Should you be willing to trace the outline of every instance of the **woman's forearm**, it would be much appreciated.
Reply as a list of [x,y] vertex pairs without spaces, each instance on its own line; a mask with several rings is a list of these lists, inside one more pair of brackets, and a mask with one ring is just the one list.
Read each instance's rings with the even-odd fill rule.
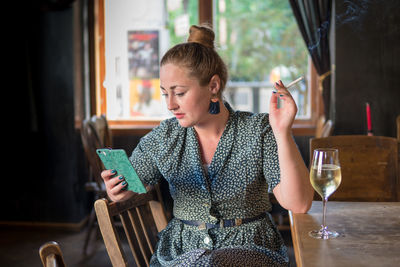
[[283,207],[297,213],[304,213],[308,211],[311,206],[314,193],[313,189],[309,180],[309,172],[304,162],[295,142],[291,134],[284,134],[276,136],[281,177],[281,183],[274,189],[274,193],[282,206]]

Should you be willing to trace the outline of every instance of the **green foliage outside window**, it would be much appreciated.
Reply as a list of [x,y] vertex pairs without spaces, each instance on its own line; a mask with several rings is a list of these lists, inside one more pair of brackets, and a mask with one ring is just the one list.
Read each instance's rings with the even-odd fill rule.
[[174,46],[175,45],[186,41],[188,35],[184,36],[177,36],[175,33],[175,27],[174,23],[176,19],[180,16],[185,14],[189,14],[189,25],[197,25],[198,23],[198,0],[182,0],[181,3],[180,7],[177,9],[172,11],[168,11],[167,26],[169,31],[170,43],[170,47]]
[[217,13],[216,18],[216,32],[219,32],[218,26],[221,19],[225,18],[227,22],[227,37],[226,44],[221,44],[219,52],[229,67],[230,80],[235,81],[269,81],[269,77],[272,69],[278,66],[284,66],[288,70],[287,77],[282,77],[288,81],[293,80],[302,75],[307,74],[308,64],[308,56],[307,51],[288,1],[276,0],[225,0],[225,12],[219,12],[219,2],[222,0],[215,0]]
[[[252,82],[253,86],[259,82],[263,84],[273,83],[280,79],[286,84],[302,76],[308,77],[308,52],[299,30],[288,0],[214,0],[213,7],[213,28],[216,34],[215,44],[218,52],[228,67],[229,78],[232,88],[231,94],[235,94],[234,82],[240,82],[241,86],[246,87],[246,82]],[[181,0],[179,7],[173,11],[168,10],[167,26],[169,30],[170,46],[186,41],[187,36],[175,36],[175,20],[185,14],[189,14],[189,25],[198,24],[198,0]],[[294,87],[290,90],[297,95],[298,115],[308,116],[310,108],[309,97],[309,90],[306,80]],[[257,90],[261,90],[259,85]]]
[[[273,68],[282,67],[286,70],[281,78],[290,81],[308,73],[308,54],[288,1],[279,0],[215,0],[214,29],[216,33],[216,44],[218,51],[228,66],[230,81],[268,81]],[[188,36],[175,36],[174,23],[176,18],[183,14],[189,14],[190,25],[198,23],[198,0],[183,0],[179,9],[168,12],[168,21],[167,26],[169,30],[171,46],[185,41]],[[221,18],[227,21],[226,43],[222,44],[219,42],[220,24]],[[225,12],[220,12],[221,1],[225,3]]]

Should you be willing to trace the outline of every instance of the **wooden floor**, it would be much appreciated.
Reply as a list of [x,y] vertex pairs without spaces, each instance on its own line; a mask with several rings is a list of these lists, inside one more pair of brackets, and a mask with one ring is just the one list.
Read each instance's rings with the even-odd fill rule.
[[[38,252],[40,246],[46,242],[51,241],[55,241],[59,243],[63,252],[65,261],[68,267],[110,267],[111,263],[109,259],[100,234],[98,236],[94,235],[89,248],[88,255],[83,255],[83,246],[86,234],[86,228],[79,232],[75,232],[51,229],[41,229],[33,228],[31,229],[18,227],[0,227],[0,266],[15,267],[37,266],[38,267],[42,266]],[[291,262],[291,266],[296,266],[294,262],[290,231],[282,231],[282,235],[288,248]],[[132,263],[132,259],[128,259],[131,264],[130,266],[136,266]]]
[[86,234],[85,229],[79,232],[74,232],[62,230],[31,229],[23,228],[0,228],[0,266],[20,267],[31,266],[42,266],[38,252],[41,245],[49,241],[55,241],[59,243],[62,250],[67,267],[78,266],[95,267],[112,266],[101,238],[94,235],[87,255],[83,255],[83,246]]

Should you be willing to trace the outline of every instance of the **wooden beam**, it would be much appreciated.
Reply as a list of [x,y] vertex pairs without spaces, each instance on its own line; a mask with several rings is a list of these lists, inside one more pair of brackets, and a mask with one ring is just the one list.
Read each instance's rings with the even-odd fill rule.
[[103,84],[105,77],[105,17],[104,0],[94,0],[94,37],[95,53],[94,57],[95,63],[95,71],[96,75],[95,79],[96,101],[96,115],[106,114],[106,105],[107,107],[106,98],[106,91]]
[[213,25],[213,0],[198,0],[199,14],[199,24],[207,23],[208,24],[211,26]]

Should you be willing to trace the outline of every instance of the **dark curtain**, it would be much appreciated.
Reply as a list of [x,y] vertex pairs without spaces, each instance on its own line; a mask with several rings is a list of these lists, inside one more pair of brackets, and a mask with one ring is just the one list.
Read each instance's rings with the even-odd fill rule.
[[301,33],[309,52],[313,63],[319,76],[319,89],[322,90],[322,96],[324,104],[324,110],[325,116],[328,120],[329,118],[331,86],[330,82],[331,66],[330,59],[329,36],[329,32],[331,20],[331,16],[332,0],[289,0],[292,9]]

